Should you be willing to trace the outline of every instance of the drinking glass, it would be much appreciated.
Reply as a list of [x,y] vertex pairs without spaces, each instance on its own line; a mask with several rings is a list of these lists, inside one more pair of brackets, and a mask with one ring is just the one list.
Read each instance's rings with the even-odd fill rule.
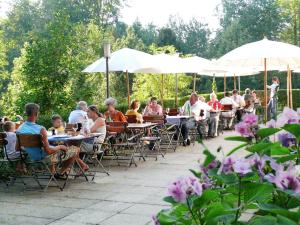
[[168,115],[170,111],[170,108],[166,108],[166,114]]

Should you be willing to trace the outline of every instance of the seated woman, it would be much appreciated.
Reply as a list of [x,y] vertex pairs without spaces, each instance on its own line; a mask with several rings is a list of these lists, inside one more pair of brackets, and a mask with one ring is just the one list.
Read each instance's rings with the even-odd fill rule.
[[208,103],[208,105],[212,107],[212,109],[210,112],[210,114],[208,122],[208,127],[209,127],[208,131],[208,135],[209,137],[213,137],[217,136],[217,131],[219,119],[219,115],[218,113],[220,109],[221,111],[222,106],[220,102],[219,102],[215,93],[214,92],[210,94],[210,100]]
[[144,116],[148,116],[163,115],[163,113],[162,106],[161,106],[157,103],[157,99],[156,97],[152,97],[150,100],[150,101],[145,108],[143,114]]
[[244,109],[245,112],[248,113],[252,113],[254,110],[254,98],[251,93],[251,91],[248,87],[245,91],[245,93],[243,97],[244,99],[245,104]]
[[109,98],[104,101],[106,102],[104,102],[107,107],[107,112],[105,112],[104,116],[106,121],[109,122],[127,122],[126,118],[123,113],[115,109],[117,103],[116,99],[112,98]]
[[53,115],[51,120],[52,122],[52,127],[47,130],[54,132],[53,131],[57,134],[64,134],[65,132],[65,128],[64,128],[62,119],[60,115]]
[[88,107],[88,109],[87,113],[89,120],[90,118],[93,122],[93,123],[89,128],[91,133],[101,133],[101,135],[94,139],[93,143],[91,143],[83,142],[80,147],[81,148],[81,152],[92,152],[93,150],[94,144],[97,144],[100,150],[100,148],[102,143],[103,143],[106,136],[106,127],[105,120],[102,115],[99,111],[97,107],[94,105],[92,105]]
[[67,147],[63,145],[54,146],[50,146],[48,141],[46,129],[42,126],[37,124],[36,122],[38,118],[40,106],[34,103],[28,103],[25,107],[25,111],[27,116],[27,120],[21,125],[17,131],[18,134],[34,134],[41,135],[43,144],[43,148],[35,147],[37,148],[26,148],[25,150],[31,160],[36,161],[45,159],[50,161],[51,165],[50,169],[52,173],[55,173],[55,165],[59,160],[59,152],[62,151],[66,154],[64,156],[62,159],[62,165],[61,169],[60,174],[64,175],[70,168],[75,161],[80,165],[83,170],[87,171],[89,168],[79,157],[79,148],[73,146]]
[[127,116],[132,116],[130,115],[136,116],[137,123],[138,122],[143,123],[143,118],[142,116],[138,111],[140,107],[140,102],[137,100],[136,100],[132,102],[130,106],[130,111],[129,109],[126,113]]

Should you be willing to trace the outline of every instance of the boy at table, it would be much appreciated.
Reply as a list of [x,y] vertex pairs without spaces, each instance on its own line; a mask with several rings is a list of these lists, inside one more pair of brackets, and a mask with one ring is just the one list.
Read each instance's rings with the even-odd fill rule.
[[83,170],[87,171],[88,167],[79,157],[79,148],[73,146],[67,147],[63,145],[54,146],[50,146],[47,137],[47,133],[46,129],[42,126],[37,124],[36,122],[38,118],[40,106],[34,103],[29,103],[25,105],[25,111],[27,116],[27,120],[18,128],[17,133],[20,134],[36,134],[41,135],[42,138],[43,148],[26,148],[25,150],[32,161],[37,161],[45,159],[51,163],[50,171],[55,174],[55,165],[59,160],[59,154],[62,150],[65,154],[62,160],[62,167],[58,176],[66,174],[70,169],[71,166],[76,160]]
[[57,134],[63,134],[65,133],[65,129],[63,125],[63,121],[60,115],[53,115],[51,119],[52,123],[52,127],[47,130],[51,131],[55,130]]

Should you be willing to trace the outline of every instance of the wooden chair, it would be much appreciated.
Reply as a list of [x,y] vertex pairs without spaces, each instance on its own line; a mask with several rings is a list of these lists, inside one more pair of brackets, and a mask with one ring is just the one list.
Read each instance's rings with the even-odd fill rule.
[[[17,134],[18,146],[21,151],[21,157],[23,161],[26,165],[29,170],[31,171],[33,179],[38,183],[39,187],[45,191],[46,191],[51,183],[52,182],[54,182],[58,188],[62,191],[65,186],[67,182],[67,178],[64,183],[61,187],[55,177],[55,174],[51,172],[50,167],[51,165],[43,159],[41,160],[31,160],[28,155],[25,149],[28,148],[32,148],[43,149],[44,148],[41,135],[29,134]],[[44,179],[48,180],[47,184],[43,187],[39,180],[41,180]]]
[[126,115],[127,121],[129,123],[137,123],[138,121],[137,120],[137,116],[135,115]]
[[165,116],[161,115],[155,115],[151,116],[143,116],[143,121],[145,122],[149,122],[156,123],[161,125],[165,124]]
[[178,109],[176,108],[171,108],[168,114],[170,116],[177,116],[178,114]]
[[227,111],[231,111],[233,108],[232,104],[225,104],[223,105],[222,106],[222,110]]

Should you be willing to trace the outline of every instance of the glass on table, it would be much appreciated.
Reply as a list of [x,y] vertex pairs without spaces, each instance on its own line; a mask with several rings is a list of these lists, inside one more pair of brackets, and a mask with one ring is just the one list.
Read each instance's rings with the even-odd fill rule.
[[166,114],[168,115],[170,111],[170,108],[166,108]]

